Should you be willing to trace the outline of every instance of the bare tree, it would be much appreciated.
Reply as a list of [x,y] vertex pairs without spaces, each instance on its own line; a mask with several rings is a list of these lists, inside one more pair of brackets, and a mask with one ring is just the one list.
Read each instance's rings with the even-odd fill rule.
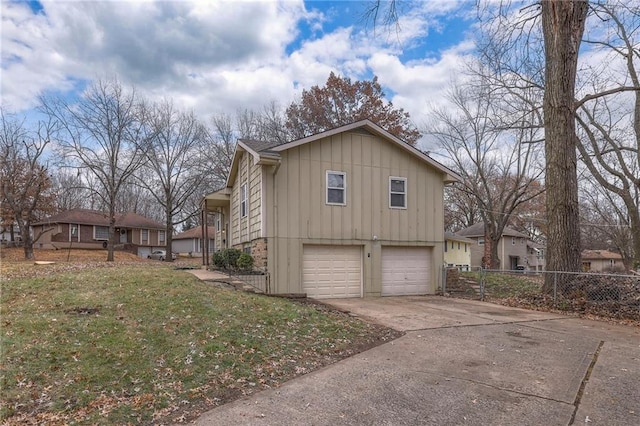
[[[138,184],[147,189],[163,209],[166,228],[166,253],[171,253],[173,231],[175,226],[196,215],[198,211],[186,212],[188,202],[196,196],[201,197],[200,191],[203,178],[203,168],[196,164],[206,138],[206,131],[193,112],[187,113],[178,111],[171,101],[166,100],[147,107],[148,124],[145,128],[147,133],[140,148],[145,154],[147,161],[145,167],[150,171],[149,176],[145,176],[138,180]],[[172,261],[172,256],[166,256],[165,261]]]
[[98,196],[108,211],[109,233],[107,261],[114,261],[115,225],[118,197],[124,186],[131,181],[133,175],[146,159],[140,150],[144,118],[140,116],[141,112],[135,90],[126,91],[118,81],[114,80],[99,80],[89,87],[77,103],[70,103],[67,99],[41,97],[42,111],[56,121],[62,129],[59,145],[61,153],[72,166],[85,171],[96,179],[98,187],[94,194]]
[[37,130],[31,131],[24,125],[24,120],[20,121],[14,116],[7,114],[0,107],[0,198],[3,224],[17,224],[19,228],[24,250],[25,259],[34,259],[33,244],[40,238],[41,234],[32,236],[31,231],[31,223],[46,213],[51,213],[54,208],[54,199],[49,176],[43,161],[45,150],[55,129],[53,122],[39,122]]
[[541,185],[535,185],[543,172],[538,161],[539,144],[535,142],[537,131],[535,123],[522,120],[518,126],[502,124],[504,98],[494,98],[494,93],[486,86],[478,85],[454,86],[450,92],[449,99],[452,108],[434,111],[428,133],[434,137],[452,160],[454,170],[462,176],[463,191],[473,197],[485,227],[485,245],[484,266],[494,269],[499,268],[498,243],[513,214],[519,206],[537,197],[542,191]]
[[[613,230],[611,223],[612,219],[622,222],[625,232],[616,234],[623,241],[628,237],[632,243],[630,247],[619,247],[628,268],[640,268],[640,78],[637,68],[637,62],[640,58],[640,7],[605,3],[592,5],[596,16],[601,19],[605,35],[597,34],[587,37],[585,43],[595,46],[595,52],[604,56],[606,66],[593,66],[585,79],[585,91],[608,94],[581,103],[577,117],[581,138],[578,146],[580,158],[598,184],[611,194],[600,194],[600,199],[608,201],[609,210],[605,211],[599,205],[591,203],[597,216],[606,221],[607,229]],[[636,89],[632,94],[615,90],[622,87],[632,87]],[[621,206],[613,199],[621,201]]]
[[444,194],[444,207],[445,231],[452,232],[456,232],[462,229],[469,227],[482,220],[479,207],[476,198],[463,183],[454,183],[456,184],[446,186]]
[[81,175],[75,170],[71,170],[65,167],[57,167],[51,174],[51,178],[53,189],[55,195],[56,209],[60,211],[83,208],[89,208],[89,192],[86,184],[83,180]]
[[[581,271],[581,254],[579,221],[576,147],[578,141],[575,125],[576,121],[575,86],[578,56],[588,10],[588,2],[584,0],[542,0],[542,27],[545,50],[545,86],[543,107],[544,112],[546,174],[546,206],[548,223],[547,238],[547,269],[554,271]],[[549,275],[545,283],[546,292],[551,292],[553,278]]]
[[616,194],[599,185],[585,185],[582,191],[581,202],[581,227],[584,244],[588,249],[603,249],[612,250],[621,254],[623,263],[628,270],[634,267],[634,253],[632,229],[628,212],[624,204]]

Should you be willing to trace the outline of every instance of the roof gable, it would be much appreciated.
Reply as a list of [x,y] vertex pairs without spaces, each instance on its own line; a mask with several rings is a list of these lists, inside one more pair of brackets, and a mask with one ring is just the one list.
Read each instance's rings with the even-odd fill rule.
[[[202,238],[203,226],[197,226],[197,227],[189,229],[172,237],[172,240],[190,239],[197,238]],[[215,227],[209,225],[207,228],[209,239],[213,239],[215,234]]]
[[461,180],[460,176],[442,164],[438,162],[426,154],[398,138],[371,121],[366,119],[319,133],[314,135],[283,144],[253,140],[240,139],[236,146],[226,186],[231,188],[235,181],[238,169],[238,165],[242,153],[246,152],[253,157],[254,164],[277,165],[280,159],[280,152],[341,133],[348,132],[358,132],[371,134],[380,137],[384,140],[397,146],[445,175],[445,184]]

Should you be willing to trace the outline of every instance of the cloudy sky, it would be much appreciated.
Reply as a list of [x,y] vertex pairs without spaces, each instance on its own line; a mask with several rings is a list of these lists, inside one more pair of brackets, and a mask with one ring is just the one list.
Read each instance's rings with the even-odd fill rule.
[[304,88],[324,84],[331,71],[355,79],[369,79],[377,75],[389,99],[409,112],[418,126],[424,121],[428,110],[439,99],[472,46],[468,39],[468,30],[474,19],[473,2],[450,0],[414,2],[401,9],[400,32],[374,26],[362,16],[372,1],[310,1],[294,0],[272,1],[63,1],[59,0],[23,2],[2,0],[2,51],[1,102],[4,107],[17,112],[27,112],[35,106],[40,93],[59,93],[75,97],[92,79],[116,76],[126,86],[132,86],[149,98],[169,97],[184,108],[192,108],[203,120],[215,113],[231,113],[246,108],[258,109],[273,100],[286,107]]

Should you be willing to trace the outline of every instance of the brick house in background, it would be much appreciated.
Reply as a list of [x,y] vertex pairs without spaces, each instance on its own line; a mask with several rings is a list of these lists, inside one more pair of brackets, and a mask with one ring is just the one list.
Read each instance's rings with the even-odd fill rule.
[[[37,249],[63,249],[67,248],[100,249],[106,248],[109,235],[109,223],[108,214],[100,211],[84,209],[71,209],[49,217],[32,225],[34,235],[43,234],[33,247]],[[116,249],[128,251],[145,258],[155,249],[166,247],[166,235],[165,226],[135,213],[129,212],[116,215]]]

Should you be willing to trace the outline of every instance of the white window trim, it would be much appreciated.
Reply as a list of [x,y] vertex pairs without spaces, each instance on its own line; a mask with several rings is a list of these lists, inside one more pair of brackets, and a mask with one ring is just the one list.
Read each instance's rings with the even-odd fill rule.
[[72,231],[72,227],[75,226],[76,228],[77,234],[75,240],[75,241],[79,242],[80,240],[80,225],[78,224],[69,224],[69,240],[70,242],[74,241]]
[[[107,231],[109,227],[107,226],[100,226],[94,225],[93,228],[93,239],[97,241],[108,241],[108,236],[107,234],[107,238],[98,238],[96,234],[96,229],[99,228],[107,228]],[[108,235],[108,230],[107,233]]]
[[[325,177],[325,203],[328,205],[346,206],[347,202],[347,174],[343,171],[339,171],[327,170]],[[343,178],[344,188],[332,187],[329,186],[329,174],[335,174],[342,175]],[[341,203],[329,202],[329,189],[339,190],[343,190],[343,202]]]
[[[407,177],[403,177],[389,176],[389,209],[407,209]],[[404,206],[392,206],[391,202],[392,194],[400,194],[404,195]],[[391,188],[392,180],[400,180],[404,182],[404,192],[393,192]]]
[[[240,190],[240,218],[244,218],[248,216],[248,189],[247,184],[246,182],[241,185]],[[244,213],[243,210],[243,204],[244,206]]]

